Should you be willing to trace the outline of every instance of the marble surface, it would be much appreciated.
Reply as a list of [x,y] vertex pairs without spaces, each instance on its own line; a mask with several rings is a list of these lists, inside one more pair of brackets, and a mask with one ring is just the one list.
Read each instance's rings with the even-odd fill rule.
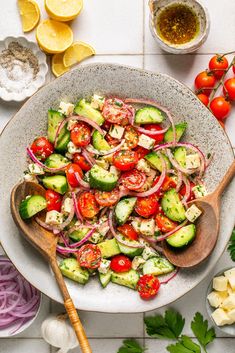
[[[234,50],[235,42],[234,38],[235,28],[235,2],[231,0],[224,0],[223,4],[218,0],[202,0],[209,10],[211,21],[211,31],[207,41],[197,53],[180,57],[164,53],[155,43],[152,38],[148,26],[148,11],[147,0],[86,0],[83,12],[72,25],[75,39],[86,41],[96,48],[97,55],[85,62],[116,62],[169,74],[191,87],[196,73],[201,71],[206,67],[211,54],[219,52],[228,52]],[[116,353],[122,342],[123,338],[134,337],[149,348],[148,353],[162,353],[166,352],[167,341],[161,341],[148,338],[144,330],[143,320],[144,314],[108,314],[81,312],[80,315],[90,340],[94,353]],[[0,353],[16,353],[20,352],[29,353],[33,350],[36,353],[53,353],[57,351],[42,340],[40,328],[42,321],[51,312],[63,312],[63,307],[51,301],[44,296],[40,314],[32,326],[13,339],[0,339]],[[192,291],[176,302],[171,306],[180,311],[186,319],[185,333],[191,334],[190,327],[190,322],[195,312],[199,311],[206,316],[205,301],[205,295],[208,283],[213,274],[232,264],[226,251],[218,262],[212,273],[198,286]],[[10,35],[22,35],[19,16],[16,6],[16,1],[10,1],[0,0],[1,9],[0,14],[0,39]],[[222,334],[221,331],[217,331],[217,337],[214,343],[208,349],[208,353],[233,353],[235,340]],[[0,131],[4,127],[12,115],[20,108],[20,104],[11,104],[0,101]],[[235,149],[235,112],[233,112],[226,123],[226,131]],[[43,0],[38,0],[42,13],[42,18],[47,17],[43,8]],[[26,35],[28,39],[35,40],[35,32]],[[52,74],[48,72],[47,81],[54,79]],[[79,352],[78,347],[71,352]],[[163,308],[159,311],[162,312],[167,308]],[[154,314],[151,312],[145,315]]]

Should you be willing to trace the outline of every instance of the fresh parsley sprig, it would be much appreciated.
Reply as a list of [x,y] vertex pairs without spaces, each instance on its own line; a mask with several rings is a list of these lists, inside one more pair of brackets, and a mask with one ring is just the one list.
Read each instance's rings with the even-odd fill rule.
[[229,254],[230,252],[230,256],[233,262],[234,261],[235,263],[235,227],[234,229],[231,236],[228,248]]
[[142,353],[146,351],[146,348],[141,347],[139,343],[136,340],[132,339],[127,339],[123,341],[123,345],[119,348],[118,353]]
[[208,330],[208,321],[203,319],[203,316],[198,312],[197,312],[194,317],[193,321],[191,323],[191,328],[194,334],[199,342],[203,348],[206,353],[206,348],[209,343],[213,341],[216,336],[214,328],[209,328]]

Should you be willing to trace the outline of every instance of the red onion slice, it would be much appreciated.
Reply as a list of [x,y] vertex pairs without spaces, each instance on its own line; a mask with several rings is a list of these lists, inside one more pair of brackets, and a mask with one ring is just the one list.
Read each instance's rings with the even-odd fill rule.
[[84,181],[81,177],[78,172],[75,172],[74,174],[79,184],[85,188],[90,188],[90,187],[89,183]]
[[89,240],[90,238],[96,230],[95,228],[91,230],[85,235],[85,237],[78,242],[74,243],[69,245],[70,248],[77,248],[79,247]]
[[153,136],[165,133],[169,128],[170,127],[167,127],[161,130],[155,131],[148,130],[143,128],[136,125],[134,125],[135,129],[144,134],[146,134],[150,136]]
[[88,163],[92,166],[97,162],[95,160],[87,150],[83,149],[82,152],[82,154]]
[[119,145],[116,146],[107,151],[103,151],[101,150],[99,151],[95,149],[94,148],[92,145],[88,145],[86,148],[87,151],[92,153],[96,155],[101,155],[105,156],[106,154],[106,156],[114,153],[115,152],[119,151],[125,142],[125,139],[122,139]]
[[188,223],[188,220],[185,220],[185,221],[171,231],[167,233],[164,234],[164,235],[157,237],[157,242],[162,241],[166,239],[172,235],[183,227]]
[[179,267],[177,268],[176,269],[172,274],[171,272],[171,274],[168,278],[163,281],[160,282],[161,286],[162,284],[166,284],[174,278],[175,278],[178,273],[180,269]]
[[187,175],[194,174],[197,170],[198,169],[190,170],[183,167],[174,159],[173,155],[169,149],[166,149],[166,153],[172,165],[173,165],[175,169]]
[[77,196],[79,196],[80,193],[77,195],[74,194],[76,193],[72,192],[72,197],[74,205],[74,207],[77,219],[83,222],[83,217],[79,209],[77,201]]
[[181,172],[179,171],[178,170],[177,177],[178,175],[177,180],[176,190],[178,193],[181,188],[183,180],[183,176]]
[[72,204],[71,210],[68,216],[64,222],[58,225],[58,229],[61,230],[62,230],[71,223],[71,222],[73,218],[75,213],[74,207]]
[[189,181],[184,175],[183,177],[183,181],[185,185],[186,189],[185,190],[185,194],[182,200],[181,201],[182,203],[187,206],[186,203],[187,205],[187,202],[189,199],[191,195],[191,186]]
[[30,148],[28,146],[27,148],[27,153],[31,159],[34,163],[41,167],[48,172],[55,173],[59,171],[65,170],[68,164],[65,165],[58,168],[50,168],[45,165],[39,160],[37,158]]

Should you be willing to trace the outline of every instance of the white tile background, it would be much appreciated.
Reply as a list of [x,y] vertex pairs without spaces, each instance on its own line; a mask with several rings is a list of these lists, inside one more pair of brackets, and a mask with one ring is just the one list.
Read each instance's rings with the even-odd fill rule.
[[[152,38],[148,26],[148,11],[147,0],[84,0],[84,9],[80,16],[72,25],[74,32],[74,39],[86,41],[96,48],[97,55],[85,62],[114,62],[166,73],[180,80],[192,88],[195,75],[206,67],[211,54],[217,52],[222,53],[235,50],[235,0],[202,0],[209,10],[211,21],[211,31],[207,41],[196,54],[181,56],[176,56],[164,53],[156,44]],[[94,353],[116,353],[121,344],[123,338],[134,337],[138,339],[149,348],[149,353],[163,353],[168,342],[149,339],[144,331],[143,314],[119,314],[115,315],[86,312],[81,312],[80,314],[92,346]],[[0,353],[28,353],[32,350],[36,353],[53,353],[57,350],[51,347],[41,339],[40,325],[49,312],[60,312],[64,310],[62,306],[52,302],[44,296],[41,312],[34,324],[24,332],[14,338],[0,340]],[[171,305],[180,311],[186,318],[185,332],[191,335],[189,322],[197,310],[206,316],[205,307],[205,294],[209,278],[208,278],[195,289],[176,302]],[[0,40],[9,35],[22,35],[19,16],[16,6],[16,1],[10,0],[0,0]],[[235,339],[224,336],[221,332],[217,331],[217,338],[214,344],[208,349],[208,353],[235,353]],[[0,131],[18,109],[20,105],[0,101]],[[233,113],[226,122],[226,130],[235,149],[235,113]],[[226,252],[219,261],[213,272],[217,272],[221,268],[232,265]],[[43,6],[43,0],[38,0],[42,13],[42,17],[46,16]],[[29,39],[35,40],[34,32],[27,35]],[[53,79],[53,75],[49,72],[48,80]],[[78,348],[71,352],[79,352]],[[166,309],[162,308],[161,313]]]

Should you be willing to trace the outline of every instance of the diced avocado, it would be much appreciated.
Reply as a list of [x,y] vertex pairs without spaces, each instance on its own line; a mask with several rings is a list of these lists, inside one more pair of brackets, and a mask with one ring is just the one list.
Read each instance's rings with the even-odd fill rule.
[[65,152],[67,149],[68,144],[70,141],[70,133],[67,129],[66,132],[60,137],[59,138],[56,145],[56,150],[59,152]]
[[120,252],[130,257],[130,258],[134,258],[134,257],[142,254],[143,250],[143,248],[136,248],[124,245],[119,242],[118,243],[118,247],[119,245]]
[[75,107],[74,112],[77,114],[90,119],[95,122],[99,125],[102,125],[104,121],[104,119],[101,113],[97,110],[93,108],[90,104],[85,101],[85,99],[80,99],[82,100],[79,100]]
[[186,246],[192,242],[196,235],[196,227],[194,224],[190,224],[190,225],[185,226],[180,229],[172,235],[166,239],[167,243],[171,246],[176,248],[180,248]]
[[140,276],[139,276],[138,272],[132,269],[127,272],[119,273],[113,272],[111,276],[111,281],[114,283],[131,288],[132,289],[136,289],[137,284]]
[[184,147],[177,147],[174,152],[174,156],[176,160],[181,166],[185,168],[186,166],[186,148]]
[[39,212],[46,208],[47,205],[46,200],[43,196],[39,195],[32,195],[27,197],[26,198],[26,199],[21,201],[19,209],[19,212],[22,219],[27,219],[32,217]]
[[[65,118],[63,114],[55,110],[50,109],[49,111],[48,109],[48,127],[47,132],[48,140],[52,143],[54,143],[56,135],[57,130],[60,124]],[[64,127],[60,133],[59,138],[60,138],[64,135],[66,131],[66,127]]]
[[55,175],[53,176],[44,177],[42,181],[42,182],[45,188],[53,190],[61,194],[65,194],[67,192],[68,188],[67,180],[65,176],[61,175]]
[[95,149],[99,151],[107,151],[111,149],[111,147],[105,139],[103,135],[97,130],[95,130],[92,136],[92,143]]
[[117,242],[116,239],[112,238],[114,239],[106,240],[96,245],[100,248],[101,254],[103,258],[107,258],[120,254],[120,250]]
[[[184,122],[175,125],[176,135],[176,142],[178,142],[181,138],[186,130],[187,126],[187,124],[188,123]],[[164,142],[170,143],[168,142],[173,142],[173,138],[174,138],[173,134],[173,130],[171,126],[167,131],[164,136]]]
[[89,228],[81,228],[77,230],[75,230],[70,234],[69,235],[70,238],[75,241],[79,241],[82,240],[89,231]]
[[[161,172],[162,172],[162,165],[161,160],[158,153],[154,151],[148,153],[144,158],[148,161],[152,168],[156,169]],[[161,154],[166,163],[166,168],[169,169],[171,168],[171,164],[167,156],[163,154]]]
[[160,275],[166,274],[171,272],[174,270],[174,266],[165,258],[161,257],[155,257],[148,260],[147,260],[143,267],[143,274],[152,274],[157,276]]
[[111,191],[116,186],[118,179],[117,175],[114,174],[102,168],[97,165],[95,165],[90,169],[89,174],[89,183],[91,187],[99,190],[106,191]]
[[105,288],[107,286],[111,279],[112,273],[112,271],[110,270],[105,274],[99,273],[99,279],[103,288]]
[[174,221],[178,222],[182,222],[186,219],[184,206],[181,202],[179,195],[176,191],[176,189],[172,188],[164,193],[161,203],[162,208],[167,217]]
[[59,168],[69,163],[70,163],[68,159],[62,155],[61,154],[53,153],[45,160],[45,165],[50,168]]
[[73,258],[67,258],[63,260],[60,262],[59,267],[63,275],[68,278],[81,284],[85,284],[88,282],[89,278],[89,273],[86,269],[82,269],[79,265],[77,259]]
[[164,112],[159,109],[155,107],[149,106],[142,108],[137,111],[135,117],[135,123],[138,124],[143,124],[160,123],[165,119],[166,115]]
[[118,225],[121,225],[125,223],[133,211],[136,203],[137,199],[136,197],[133,197],[129,198],[125,198],[118,202],[115,208],[115,215]]

